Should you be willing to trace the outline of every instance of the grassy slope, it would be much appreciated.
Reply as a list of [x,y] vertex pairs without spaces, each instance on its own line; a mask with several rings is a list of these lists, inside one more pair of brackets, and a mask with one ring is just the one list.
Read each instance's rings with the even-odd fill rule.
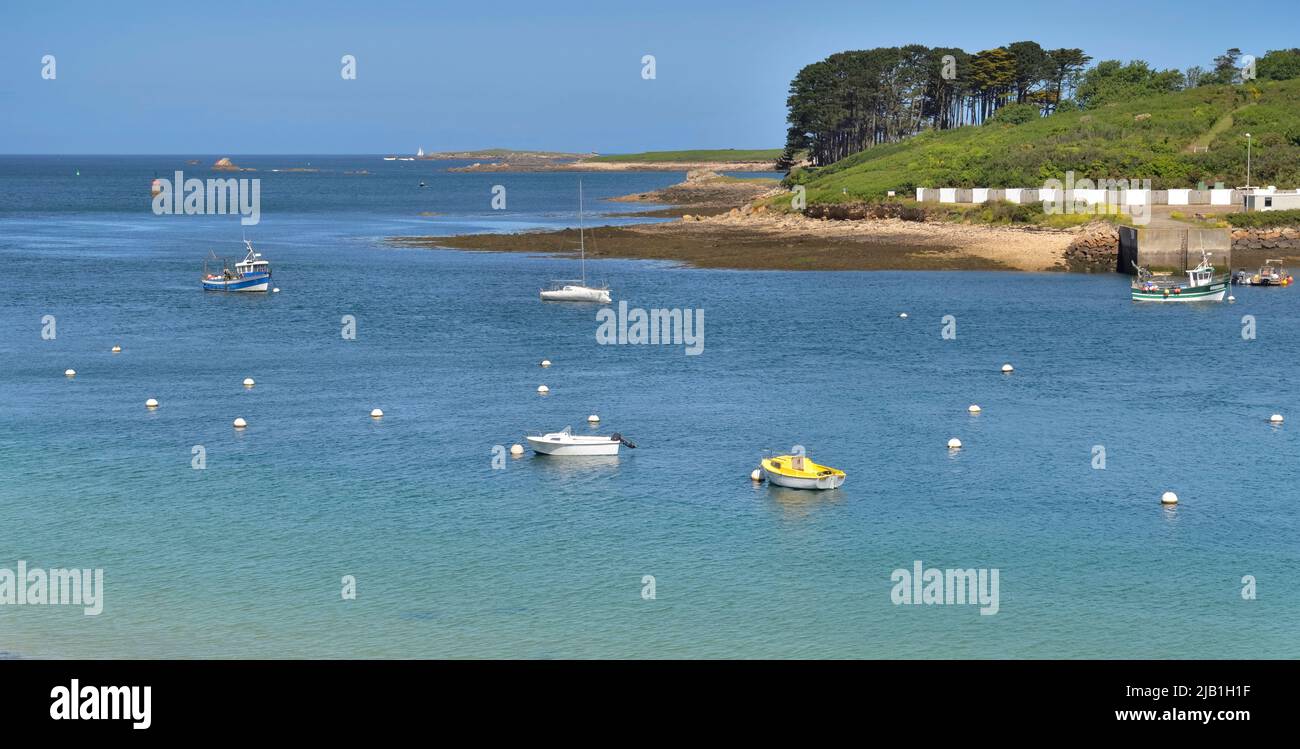
[[628,154],[615,154],[598,156],[590,160],[600,162],[751,162],[774,161],[782,155],[782,149],[702,149],[700,150],[656,151]]
[[[1106,106],[1084,112],[1067,112],[1019,125],[996,123],[942,132],[931,131],[899,143],[871,148],[824,168],[794,174],[792,179],[807,185],[809,202],[841,202],[883,197],[888,189],[910,197],[915,187],[1037,187],[1050,178],[1064,181],[1066,171],[1075,171],[1075,179],[1150,179],[1152,188],[1195,187],[1198,181],[1244,184],[1245,132],[1254,135],[1254,182],[1291,187],[1300,182],[1300,79],[1282,82],[1259,82],[1253,88],[1214,86]],[[1189,144],[1208,140],[1209,153],[1190,153]]]

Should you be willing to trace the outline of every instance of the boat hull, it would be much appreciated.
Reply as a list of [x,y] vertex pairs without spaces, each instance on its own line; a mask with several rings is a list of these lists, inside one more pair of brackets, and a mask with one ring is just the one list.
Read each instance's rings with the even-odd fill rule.
[[611,298],[608,290],[583,287],[566,287],[562,289],[546,290],[540,291],[540,296],[543,301],[589,302],[598,303],[611,303]]
[[572,442],[548,440],[541,437],[529,437],[525,438],[536,453],[544,455],[557,456],[610,456],[618,454],[621,442],[616,440],[603,439],[599,441],[583,442],[576,443]]
[[1130,290],[1132,301],[1172,302],[1223,301],[1228,285],[1228,281],[1217,281],[1207,286],[1182,289],[1178,294],[1170,292],[1167,296],[1163,290],[1145,291],[1135,288]]
[[202,279],[203,289],[209,291],[236,292],[264,292],[268,291],[270,280],[269,274],[255,274],[257,275],[235,279]]
[[764,466],[763,471],[768,481],[773,485],[795,489],[818,490],[825,490],[836,489],[843,485],[846,476],[839,474],[815,477],[792,477],[768,469]]

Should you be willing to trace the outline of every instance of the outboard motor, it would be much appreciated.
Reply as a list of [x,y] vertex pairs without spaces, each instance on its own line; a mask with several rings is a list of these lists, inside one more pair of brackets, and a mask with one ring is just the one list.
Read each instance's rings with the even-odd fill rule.
[[615,433],[610,436],[611,441],[616,441],[621,443],[629,448],[634,449],[638,446],[632,442],[622,437],[620,433]]

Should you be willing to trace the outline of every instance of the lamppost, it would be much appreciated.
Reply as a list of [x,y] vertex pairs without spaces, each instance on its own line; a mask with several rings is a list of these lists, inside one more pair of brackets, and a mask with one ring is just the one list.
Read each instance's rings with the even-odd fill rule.
[[1245,135],[1247,139],[1248,150],[1246,187],[1250,189],[1251,185],[1251,133],[1246,133]]

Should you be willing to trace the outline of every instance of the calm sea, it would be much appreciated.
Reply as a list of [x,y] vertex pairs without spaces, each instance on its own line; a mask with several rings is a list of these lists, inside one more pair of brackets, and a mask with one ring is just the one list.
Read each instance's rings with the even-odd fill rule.
[[[1300,491],[1294,481],[1300,418],[1293,381],[1300,350],[1296,289],[1235,289],[1236,304],[1134,306],[1120,276],[992,273],[800,273],[699,270],[651,262],[598,260],[587,267],[633,307],[704,310],[705,348],[697,357],[674,345],[596,345],[596,307],[541,304],[538,287],[577,272],[571,257],[396,249],[382,243],[390,235],[519,230],[575,223],[577,174],[451,174],[442,162],[385,162],[377,157],[233,157],[261,180],[262,222],[246,229],[233,217],[153,216],[149,182],[177,170],[207,179],[207,157],[0,157],[0,567],[103,568],[104,613],[86,617],[79,606],[0,605],[0,651],[52,657],[1113,657],[1300,657]],[[894,605],[892,571],[924,567],[999,570],[999,613],[983,617],[975,605]],[[493,468],[494,448],[569,425],[583,433],[588,413],[640,445],[610,462],[526,457]],[[278,294],[225,296],[200,292],[197,276],[208,253],[238,258],[244,232],[273,263]],[[752,484],[748,476],[762,454],[795,446],[849,474],[842,490],[815,494]],[[600,199],[670,185],[680,173],[584,174],[590,213],[628,211]],[[494,185],[506,187],[507,210],[490,209]],[[356,317],[355,341],[341,336],[343,315]],[[343,577],[356,578],[356,600],[342,599]],[[1244,316],[1253,316],[1257,339],[1243,340]],[[955,317],[956,338],[943,338],[944,315]],[[1183,500],[1173,509],[1158,503],[1166,489]],[[54,316],[56,338],[43,339],[44,316]],[[192,468],[194,446],[202,446],[207,468]],[[1244,577],[1255,579],[1255,599],[1243,599]]]

